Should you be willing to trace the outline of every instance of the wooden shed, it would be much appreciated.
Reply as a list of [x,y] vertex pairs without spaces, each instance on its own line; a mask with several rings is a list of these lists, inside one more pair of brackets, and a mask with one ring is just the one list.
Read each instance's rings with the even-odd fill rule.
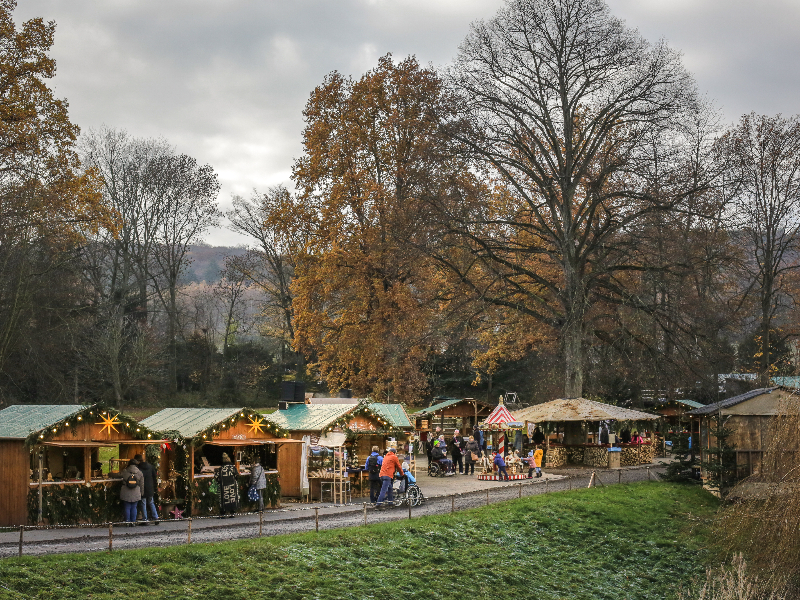
[[[343,446],[347,451],[347,466],[350,473],[360,481],[364,463],[373,445],[383,449],[389,444],[396,445],[400,451],[404,446],[408,437],[413,433],[413,426],[402,405],[375,403],[367,399],[323,399],[311,399],[305,403],[292,403],[267,416],[270,420],[289,432],[290,436],[298,441],[307,438],[311,447],[315,447],[323,436],[330,433],[344,433],[346,441]],[[320,493],[321,481],[327,477],[333,463],[327,451],[322,450],[316,455],[312,449],[308,458],[309,483],[311,496],[316,498]]]
[[697,422],[692,428],[700,430],[700,442],[701,462],[707,459],[706,451],[717,444],[713,432],[719,419],[724,419],[724,426],[732,432],[727,441],[736,450],[737,474],[738,478],[743,478],[760,472],[763,455],[765,450],[770,419],[780,413],[780,407],[795,391],[777,387],[770,387],[753,390],[712,404],[691,410],[687,414]]
[[[118,497],[120,480],[112,477],[122,461],[126,462],[136,454],[145,452],[146,445],[161,443],[157,435],[134,419],[113,409],[99,405],[14,405],[0,411],[0,478],[4,488],[0,498],[0,527],[40,522],[57,523],[102,522],[119,519]],[[100,460],[100,448],[115,449],[108,465]]]
[[423,435],[433,430],[438,426],[444,431],[455,429],[460,429],[462,433],[465,433],[479,422],[489,416],[494,408],[492,404],[472,398],[458,398],[436,397],[433,404],[414,413],[415,429]]
[[[223,453],[227,453],[239,471],[240,490],[246,491],[249,483],[249,467],[257,456],[267,473],[268,487],[265,493],[265,503],[277,504],[278,494],[291,496],[299,489],[301,444],[290,438],[287,431],[257,412],[247,408],[208,409],[204,408],[167,408],[143,420],[142,424],[161,433],[166,440],[160,470],[162,504],[178,506],[181,511],[191,514],[205,514],[218,510],[217,499],[208,490],[212,483],[216,470],[221,466]],[[240,493],[240,503],[247,504],[246,494]]]

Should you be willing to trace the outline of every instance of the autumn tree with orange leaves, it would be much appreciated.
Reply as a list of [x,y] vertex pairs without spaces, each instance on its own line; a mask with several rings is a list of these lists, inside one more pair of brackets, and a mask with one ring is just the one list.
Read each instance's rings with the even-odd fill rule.
[[17,5],[14,0],[1,0],[0,8],[0,373],[14,347],[24,336],[29,321],[42,322],[35,316],[38,309],[46,309],[36,303],[48,302],[40,292],[51,292],[55,282],[50,277],[63,266],[64,252],[82,240],[85,234],[103,227],[114,230],[114,215],[102,205],[98,182],[93,171],[82,171],[74,146],[79,128],[69,121],[66,101],[55,98],[47,83],[55,74],[55,62],[48,54],[54,42],[55,23],[43,23],[42,18],[30,19],[18,30],[11,15]]
[[429,198],[449,193],[466,171],[461,164],[444,154],[437,118],[450,109],[439,78],[433,70],[421,68],[413,57],[396,64],[386,55],[377,67],[355,81],[334,72],[312,94],[305,110],[304,155],[295,163],[293,176],[302,202],[312,209],[304,226],[310,229],[307,248],[297,267],[294,285],[295,346],[316,360],[316,366],[330,389],[351,388],[359,395],[372,394],[376,399],[415,402],[423,396],[428,384],[421,365],[440,339],[449,299],[437,266],[418,249],[428,244]]

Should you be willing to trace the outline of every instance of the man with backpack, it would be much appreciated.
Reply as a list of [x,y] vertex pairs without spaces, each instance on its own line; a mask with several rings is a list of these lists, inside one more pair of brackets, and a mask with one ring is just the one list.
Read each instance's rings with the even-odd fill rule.
[[372,451],[365,463],[365,470],[367,471],[370,484],[370,503],[376,503],[381,489],[381,485],[380,472],[383,460],[383,458],[379,453],[379,446],[373,446]]
[[143,495],[144,489],[144,478],[142,473],[138,468],[136,459],[131,459],[126,467],[120,474],[122,481],[120,491],[120,499],[123,505],[123,518],[130,526],[134,525],[137,519],[137,507]]

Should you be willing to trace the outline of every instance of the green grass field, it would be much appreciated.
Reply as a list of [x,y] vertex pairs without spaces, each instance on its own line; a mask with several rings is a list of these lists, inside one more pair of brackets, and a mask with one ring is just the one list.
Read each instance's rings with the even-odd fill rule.
[[183,599],[248,600],[255,598],[302,599],[420,598],[431,599],[601,599],[618,600],[670,598],[676,588],[702,572],[709,557],[707,523],[717,506],[717,500],[697,487],[643,481],[643,483],[536,496],[449,515],[343,530],[285,536],[248,541],[96,554],[12,558],[0,561],[0,583],[20,596],[0,588],[1,598]]

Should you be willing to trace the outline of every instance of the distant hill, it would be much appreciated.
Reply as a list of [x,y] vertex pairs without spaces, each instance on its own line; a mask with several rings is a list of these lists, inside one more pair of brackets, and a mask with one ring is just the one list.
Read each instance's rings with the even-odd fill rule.
[[205,282],[209,284],[215,283],[221,279],[220,272],[224,264],[224,260],[226,256],[239,256],[245,254],[248,249],[241,247],[215,246],[201,244],[192,246],[190,253],[191,263],[186,271],[183,279],[184,283],[198,282]]

